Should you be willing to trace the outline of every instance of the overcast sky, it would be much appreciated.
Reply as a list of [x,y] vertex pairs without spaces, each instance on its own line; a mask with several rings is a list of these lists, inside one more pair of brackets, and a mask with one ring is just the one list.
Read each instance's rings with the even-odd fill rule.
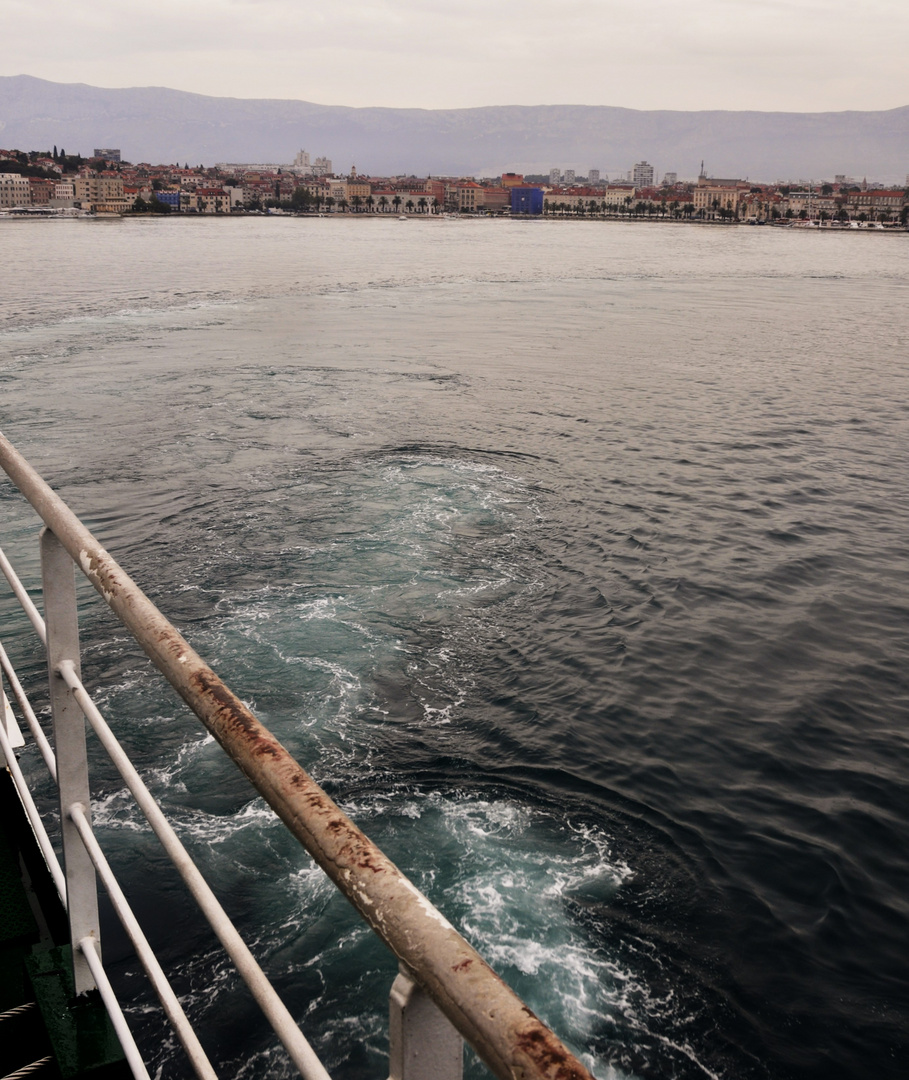
[[650,109],[746,109],[797,111],[874,110],[909,105],[909,0],[602,0],[340,0],[146,0],[0,0],[3,49],[0,72],[108,87],[163,86],[217,96],[299,99],[335,105],[440,108],[517,104],[588,104]]

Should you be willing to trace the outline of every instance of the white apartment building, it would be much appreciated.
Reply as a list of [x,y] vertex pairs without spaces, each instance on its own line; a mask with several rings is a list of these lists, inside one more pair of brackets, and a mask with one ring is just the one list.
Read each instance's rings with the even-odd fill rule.
[[654,167],[644,160],[634,165],[632,176],[632,180],[635,188],[649,187],[653,186],[654,180]]
[[31,199],[29,183],[27,178],[15,173],[0,173],[0,208],[10,208],[30,205]]
[[[312,160],[309,152],[301,149],[294,158],[293,165],[288,169],[299,176],[319,177],[324,176],[330,176],[333,172],[331,160],[325,157],[318,157]],[[288,170],[287,165],[282,168]]]

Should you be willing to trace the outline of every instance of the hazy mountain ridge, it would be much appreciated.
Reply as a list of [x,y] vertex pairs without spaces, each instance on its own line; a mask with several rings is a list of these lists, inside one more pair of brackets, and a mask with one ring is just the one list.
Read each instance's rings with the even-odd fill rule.
[[289,100],[218,98],[164,88],[103,89],[81,84],[61,84],[26,76],[0,77],[0,146],[30,150],[56,146],[89,155],[94,147],[117,146],[130,161],[212,163],[219,161],[291,162],[298,148],[331,158],[338,172],[356,164],[360,171],[379,175],[395,173],[493,175],[505,169],[542,173],[554,165],[584,172],[592,166],[611,176],[645,158],[661,173],[670,169],[685,178],[697,175],[702,158],[710,175],[749,177],[756,180],[830,178],[839,173],[903,184],[909,171],[909,107],[873,112],[806,113],[641,111],[607,106],[492,106],[468,109],[436,110],[344,107]]

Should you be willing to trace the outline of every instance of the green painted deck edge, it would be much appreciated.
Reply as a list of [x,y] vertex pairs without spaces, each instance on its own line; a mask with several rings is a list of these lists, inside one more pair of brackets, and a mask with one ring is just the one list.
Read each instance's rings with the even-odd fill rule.
[[46,949],[36,948],[25,962],[26,972],[42,1017],[63,1080],[75,1080],[82,1077],[109,1078],[131,1076],[120,1045],[105,1008],[96,991],[75,997],[72,975],[72,953],[69,945]]
[[62,1080],[126,1080],[131,1074],[105,1008],[97,992],[75,998],[72,976],[72,952],[65,940],[66,921],[54,887],[7,770],[0,765],[0,1002],[3,1011],[28,1001],[36,1001]]

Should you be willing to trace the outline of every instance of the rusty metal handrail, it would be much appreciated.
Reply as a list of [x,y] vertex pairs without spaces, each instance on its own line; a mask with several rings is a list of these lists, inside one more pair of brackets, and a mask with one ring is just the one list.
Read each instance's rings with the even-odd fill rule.
[[166,678],[328,876],[500,1080],[593,1080],[592,1076],[383,852],[354,824],[193,649],[44,480],[0,433],[0,465]]

